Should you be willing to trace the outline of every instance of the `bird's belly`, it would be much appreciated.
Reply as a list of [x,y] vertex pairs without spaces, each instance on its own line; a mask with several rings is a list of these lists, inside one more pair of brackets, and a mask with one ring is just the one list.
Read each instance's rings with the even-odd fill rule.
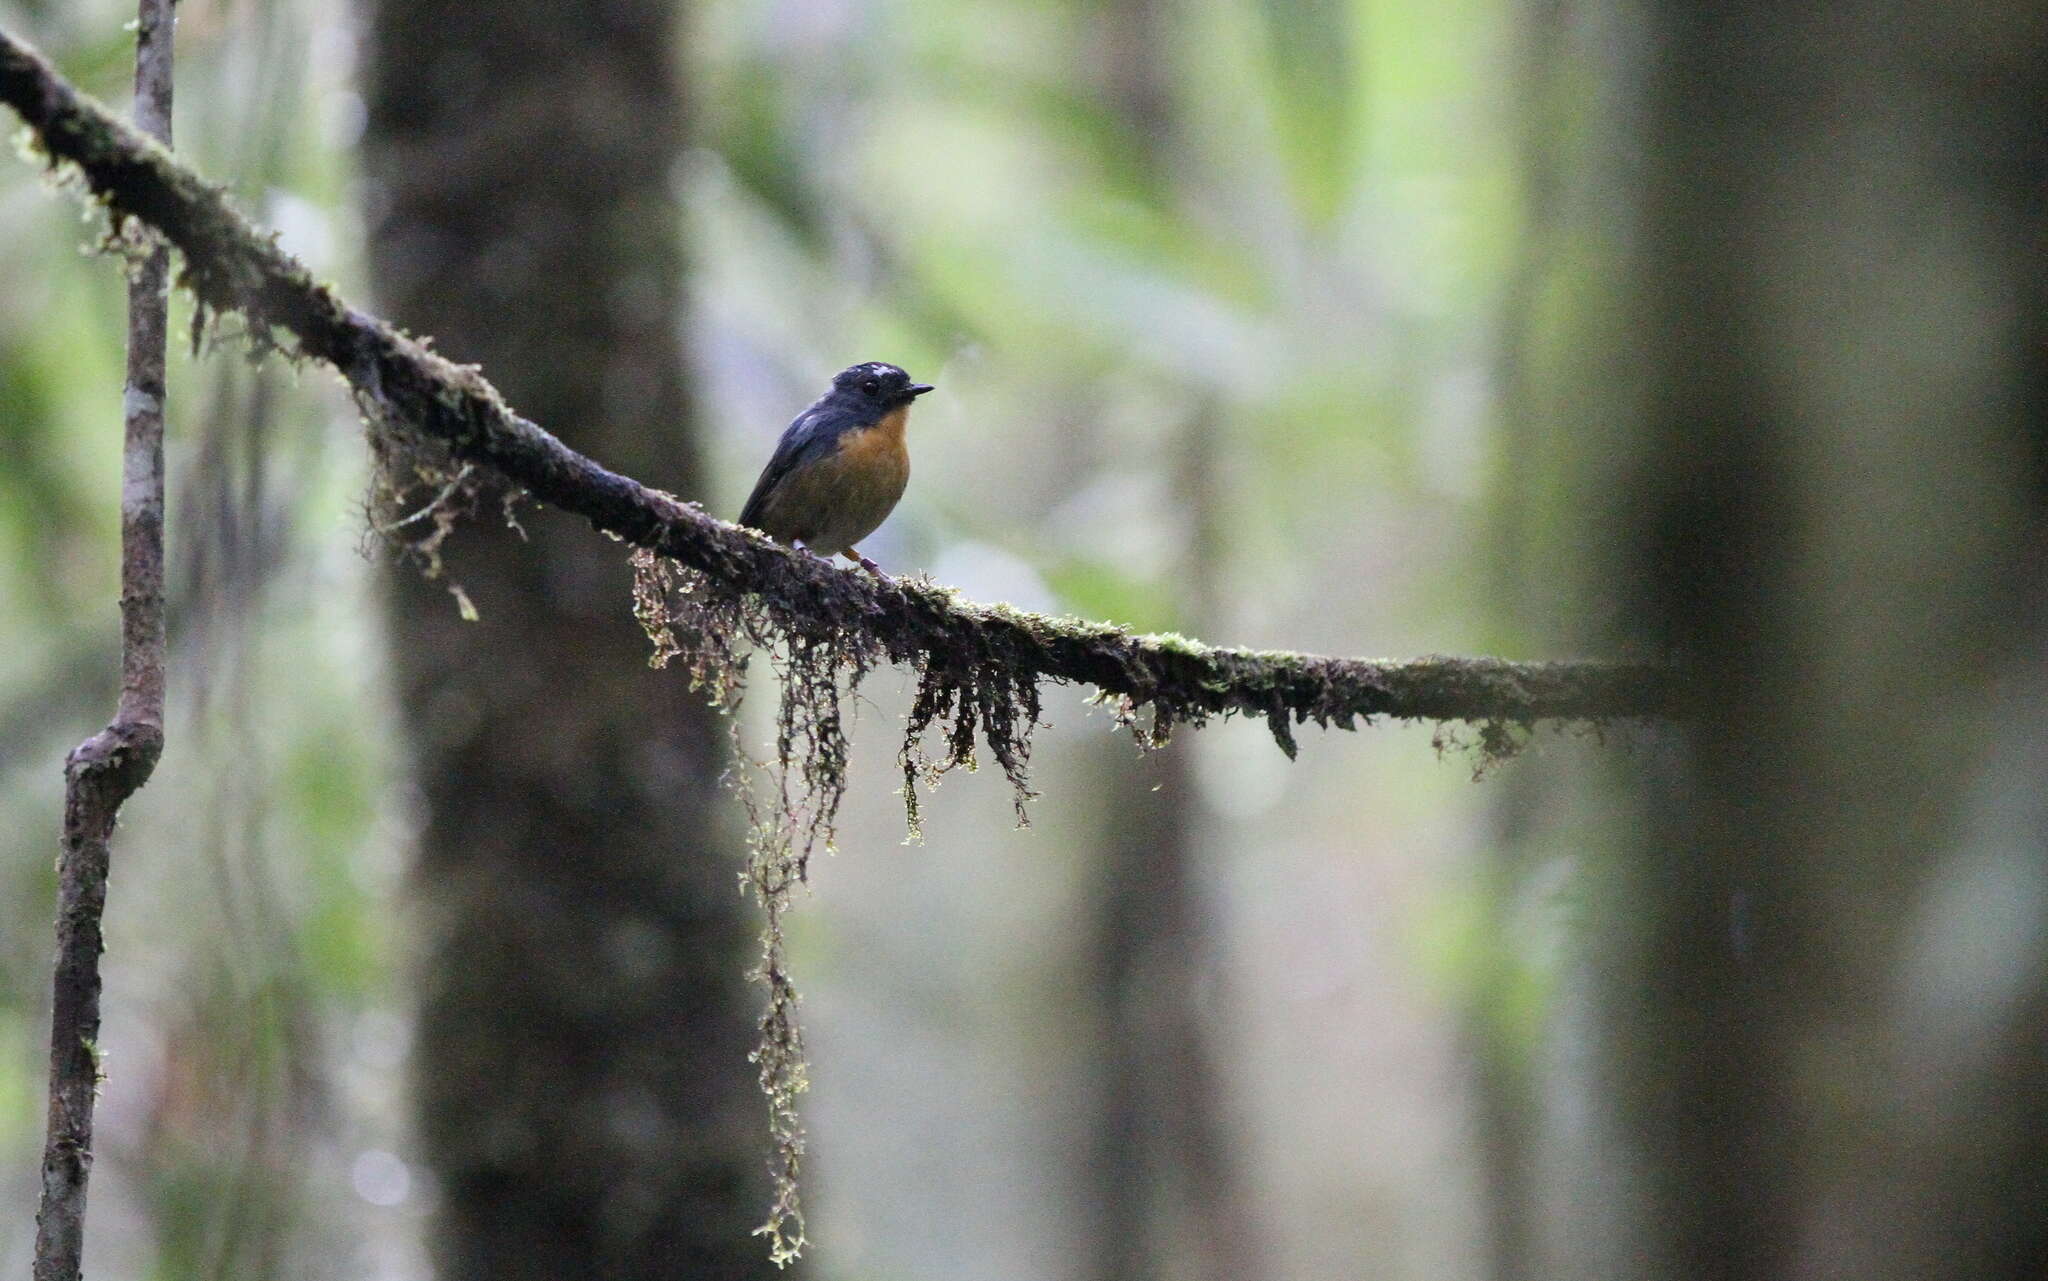
[[883,523],[903,494],[909,477],[909,460],[900,429],[894,432],[878,427],[847,434],[836,454],[787,479],[777,506],[806,517],[796,523],[808,530],[797,535],[812,551],[828,556],[849,550]]

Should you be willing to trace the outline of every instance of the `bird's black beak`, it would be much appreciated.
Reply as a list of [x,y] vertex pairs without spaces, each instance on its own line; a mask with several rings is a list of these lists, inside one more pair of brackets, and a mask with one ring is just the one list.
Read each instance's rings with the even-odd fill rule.
[[930,384],[917,384],[913,383],[908,386],[907,391],[910,396],[914,398],[934,390],[934,386]]

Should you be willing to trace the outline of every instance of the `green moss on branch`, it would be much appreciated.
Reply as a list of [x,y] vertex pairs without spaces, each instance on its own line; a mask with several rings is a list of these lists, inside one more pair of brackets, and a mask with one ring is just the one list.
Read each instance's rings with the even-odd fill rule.
[[[766,909],[758,978],[770,992],[755,1058],[770,1105],[776,1193],[764,1233],[777,1263],[796,1257],[804,1242],[798,1187],[805,1145],[796,1105],[807,1079],[782,923],[814,850],[830,847],[848,759],[842,700],[882,663],[912,665],[920,676],[900,755],[912,830],[920,786],[973,761],[981,742],[1014,786],[1021,820],[1030,745],[1045,681],[1093,685],[1146,744],[1162,743],[1174,728],[1234,714],[1261,718],[1290,757],[1299,725],[1353,729],[1378,717],[1474,723],[1483,759],[1505,756],[1537,720],[1601,722],[1675,715],[1683,686],[1668,669],[1606,662],[1534,663],[1447,657],[1387,662],[1217,648],[1177,635],[1138,636],[1116,626],[969,603],[930,581],[877,579],[777,545],[598,465],[515,413],[474,367],[455,365],[382,320],[354,308],[244,220],[218,190],[60,78],[32,49],[0,31],[0,96],[20,114],[51,161],[72,165],[117,222],[134,217],[161,233],[185,258],[181,280],[206,314],[241,313],[255,342],[328,363],[347,380],[371,425],[389,505],[386,532],[432,520],[415,550],[429,568],[447,523],[477,500],[472,474],[483,469],[635,546],[633,611],[652,638],[657,666],[675,658],[717,703],[730,707],[742,683],[747,649],[768,649],[782,679],[770,792],[756,794],[745,770],[738,772],[754,829],[746,880]],[[400,505],[422,483],[432,498],[408,517]]]
[[222,193],[61,78],[33,49],[0,31],[0,96],[20,114],[52,159],[72,164],[116,218],[135,217],[161,232],[184,256],[183,283],[208,310],[244,314],[256,334],[331,365],[349,382],[367,413],[438,442],[456,459],[493,469],[539,499],[586,518],[593,526],[696,571],[724,591],[756,597],[777,631],[799,640],[860,638],[865,658],[915,665],[922,677],[919,705],[954,727],[979,720],[999,758],[1012,748],[1020,689],[1043,679],[1094,686],[1131,708],[1151,708],[1156,736],[1221,714],[1260,716],[1290,756],[1300,724],[1354,728],[1377,717],[1517,725],[1548,719],[1600,721],[1673,715],[1681,705],[1680,684],[1653,665],[1600,662],[1527,663],[1448,657],[1386,662],[1210,647],[1176,636],[1138,636],[1115,626],[968,603],[930,582],[875,579],[784,548],[600,466],[513,411],[475,368],[453,364],[387,323],[350,305],[236,213]]

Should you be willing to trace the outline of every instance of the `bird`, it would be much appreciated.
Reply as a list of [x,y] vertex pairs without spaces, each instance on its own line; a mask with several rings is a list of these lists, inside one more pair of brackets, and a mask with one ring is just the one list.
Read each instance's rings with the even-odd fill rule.
[[882,362],[863,362],[835,374],[828,391],[796,417],[785,430],[738,518],[740,523],[786,544],[801,542],[808,551],[827,558],[840,554],[878,576],[884,572],[855,547],[884,522],[903,494],[910,474],[904,427],[912,400],[933,390],[933,385],[914,382],[902,367]]

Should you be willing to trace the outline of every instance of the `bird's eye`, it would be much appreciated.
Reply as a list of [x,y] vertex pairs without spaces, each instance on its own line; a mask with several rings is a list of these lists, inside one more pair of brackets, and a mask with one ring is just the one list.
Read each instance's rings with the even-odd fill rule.
[[879,385],[877,381],[873,379],[867,379],[861,385],[862,389],[865,394],[872,396],[876,394],[879,389]]

